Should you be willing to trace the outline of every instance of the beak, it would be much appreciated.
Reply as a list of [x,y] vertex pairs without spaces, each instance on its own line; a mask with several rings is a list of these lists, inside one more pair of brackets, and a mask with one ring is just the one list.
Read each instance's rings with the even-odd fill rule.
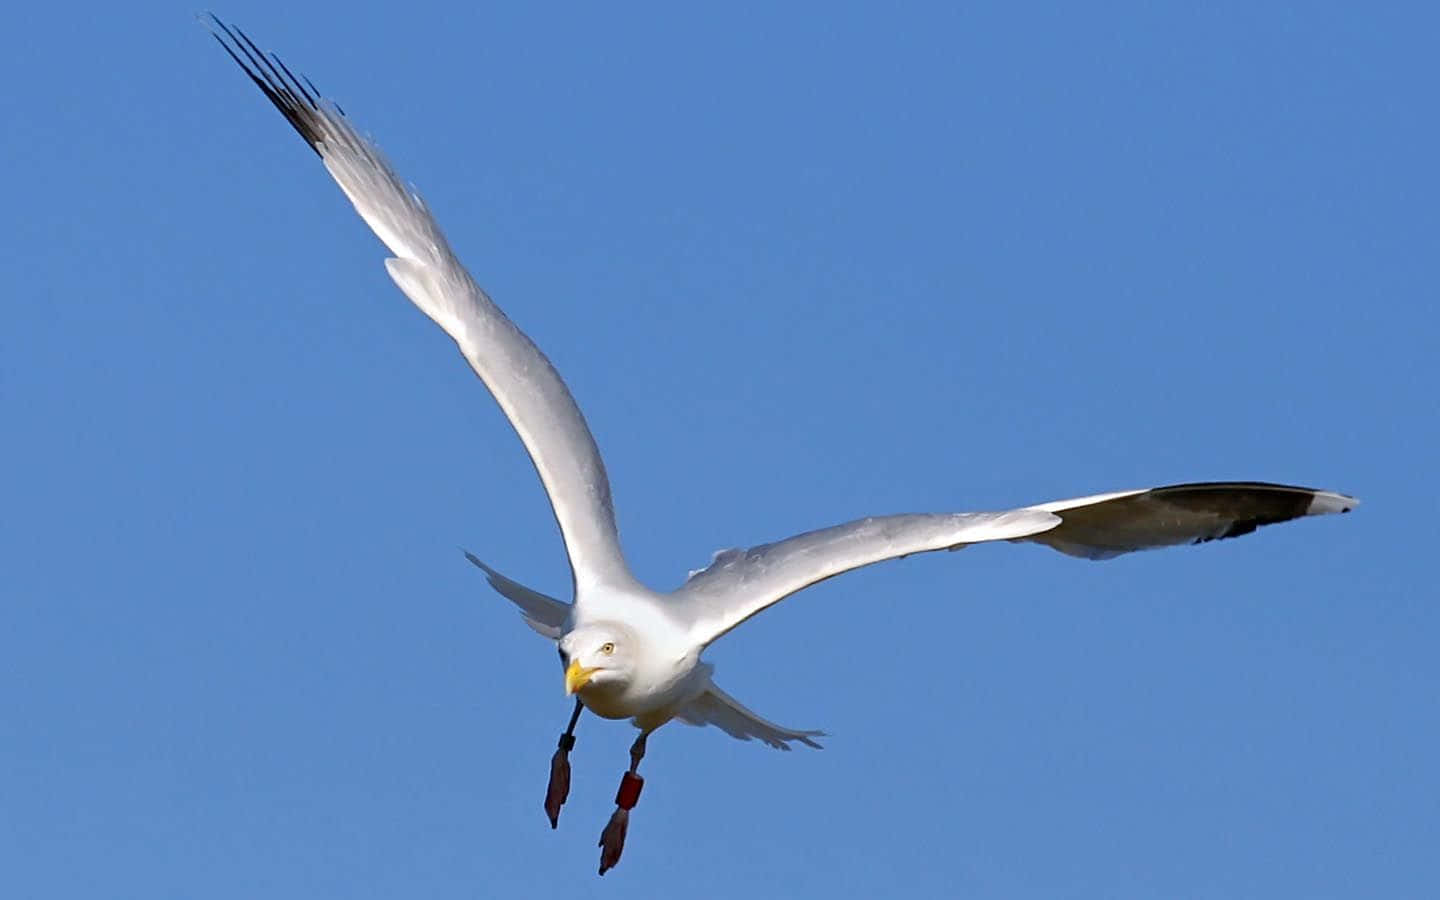
[[597,669],[583,667],[577,660],[572,660],[565,673],[565,689],[567,696],[575,693],[588,683]]

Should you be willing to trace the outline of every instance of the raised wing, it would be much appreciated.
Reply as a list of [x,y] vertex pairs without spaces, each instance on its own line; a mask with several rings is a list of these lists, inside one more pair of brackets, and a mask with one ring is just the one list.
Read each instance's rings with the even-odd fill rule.
[[1060,517],[1039,509],[1022,509],[1005,512],[901,515],[868,518],[795,536],[772,544],[720,552],[707,568],[697,573],[671,595],[672,611],[689,624],[695,642],[706,645],[753,615],[805,587],[850,570],[915,553],[958,548],[972,543],[1023,538],[1058,526]]
[[1044,544],[1069,555],[1101,561],[1134,551],[1238,537],[1264,526],[1312,515],[1350,512],[1360,501],[1341,494],[1309,488],[1257,482],[1218,482],[1176,485],[1050,502],[1030,508],[1057,514],[1063,520],[1056,529],[1017,539]]
[[733,737],[746,741],[757,739],[774,748],[785,751],[791,750],[790,742],[797,742],[816,749],[824,749],[814,738],[826,736],[824,731],[788,729],[768,721],[749,710],[712,683],[705,693],[681,709],[676,718],[690,725],[714,725]]
[[465,557],[485,573],[490,584],[495,590],[518,607],[526,624],[538,633],[553,640],[560,640],[571,609],[568,604],[528,588],[504,576],[466,550]]
[[545,488],[564,541],[579,595],[581,585],[631,586],[634,582],[621,555],[607,475],[593,438],[571,394],[546,357],[483,292],[460,263],[419,195],[398,176],[377,147],[356,132],[336,105],[320,98],[311,84],[295,77],[276,56],[263,53],[245,34],[211,17],[211,29],[217,40],[318,155],[367,225],[397,257],[386,261],[387,270],[409,299],[446,331],[495,398],[523,442]]

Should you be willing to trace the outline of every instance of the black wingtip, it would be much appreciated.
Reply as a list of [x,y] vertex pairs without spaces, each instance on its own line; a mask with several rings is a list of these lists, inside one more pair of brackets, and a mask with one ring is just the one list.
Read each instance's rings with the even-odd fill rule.
[[317,155],[321,155],[322,129],[321,95],[308,78],[298,77],[273,53],[267,54],[241,29],[228,25],[209,11],[197,15],[197,19],[209,29],[212,35],[225,51],[310,146]]

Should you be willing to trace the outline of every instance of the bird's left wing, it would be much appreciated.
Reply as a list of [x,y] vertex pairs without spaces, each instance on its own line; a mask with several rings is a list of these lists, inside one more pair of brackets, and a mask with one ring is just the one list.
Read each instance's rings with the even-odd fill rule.
[[705,646],[763,609],[808,586],[850,570],[915,553],[959,548],[972,543],[1019,539],[1056,527],[1061,521],[1058,515],[1039,509],[1020,509],[1003,512],[899,515],[872,517],[799,535],[775,543],[719,553],[707,568],[695,574],[670,596],[669,610],[689,626],[692,639]]
[[1135,551],[1233,538],[1254,532],[1257,528],[1308,516],[1350,512],[1359,502],[1355,497],[1307,487],[1260,482],[1201,482],[1119,492],[1048,502],[1031,507],[1054,513],[1063,520],[1059,526],[1044,533],[1021,539],[1043,544],[1068,555],[1094,560],[1104,560]]
[[389,274],[407,296],[454,340],[464,356],[489,390],[522,440],[545,488],[564,541],[577,586],[601,584],[625,588],[635,584],[621,555],[607,475],[593,438],[572,395],[547,358],[482,291],[455,256],[441,230],[418,194],[397,175],[377,148],[353,128],[337,105],[321,98],[308,81],[296,77],[276,56],[262,52],[247,36],[211,17],[208,23],[217,40],[318,155],[364,221],[396,257],[385,261]]
[[1165,486],[1049,502],[1002,513],[897,516],[868,519],[745,550],[726,550],[673,594],[675,608],[690,621],[694,640],[706,645],[752,615],[808,585],[869,563],[929,550],[954,549],[972,543],[1002,540],[1039,542],[1072,556],[1101,560],[1140,550],[1212,541],[1249,534],[1259,527],[1309,516],[1349,512],[1359,501],[1346,495],[1304,487],[1258,482],[1212,482]]

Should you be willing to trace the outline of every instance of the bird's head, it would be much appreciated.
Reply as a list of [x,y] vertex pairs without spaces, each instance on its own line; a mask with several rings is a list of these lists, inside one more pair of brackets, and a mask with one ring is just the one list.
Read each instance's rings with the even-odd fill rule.
[[568,696],[588,687],[611,688],[622,686],[630,681],[634,670],[637,642],[632,629],[617,623],[597,623],[575,629],[564,636],[559,643],[558,650],[562,664],[565,668],[565,688]]

